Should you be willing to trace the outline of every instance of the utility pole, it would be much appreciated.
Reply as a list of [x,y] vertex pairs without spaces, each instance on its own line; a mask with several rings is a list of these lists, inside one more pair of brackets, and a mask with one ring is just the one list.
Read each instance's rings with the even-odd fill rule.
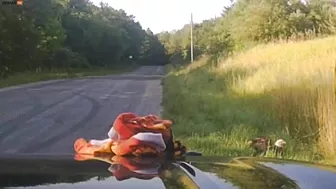
[[334,86],[335,100],[336,98],[336,62],[335,60],[334,74]]
[[190,35],[191,39],[191,52],[190,50],[191,54],[191,63],[193,63],[193,15],[191,12],[191,32],[190,33],[191,37]]

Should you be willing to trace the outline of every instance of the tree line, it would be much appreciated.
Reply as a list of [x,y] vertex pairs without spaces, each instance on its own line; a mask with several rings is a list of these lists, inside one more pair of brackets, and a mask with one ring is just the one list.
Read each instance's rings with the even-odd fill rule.
[[[231,0],[231,5],[224,8],[220,17],[207,20],[193,26],[194,56],[209,55],[226,56],[233,52],[240,51],[252,47],[257,44],[281,40],[303,40],[318,37],[336,34],[336,1],[332,0],[235,0]],[[186,24],[182,29],[169,32],[160,32],[159,37],[160,41],[164,44],[171,61],[188,61],[190,58],[190,24]]]
[[[102,2],[98,7],[88,0],[25,0],[23,6],[9,5],[0,5],[0,78],[9,74],[26,71],[40,71],[58,69],[126,66],[136,64],[141,65],[150,64],[163,65],[170,61],[179,62],[188,61],[190,56],[190,24],[185,25],[182,29],[169,32],[162,32],[156,35],[149,29],[143,29],[139,22],[135,22],[135,16],[127,14],[124,10],[117,10]],[[265,43],[276,40],[283,40],[304,39],[321,36],[336,34],[336,2],[332,0],[237,0],[231,1],[231,5],[224,8],[220,17],[207,20],[193,25],[194,41],[194,54],[195,58],[202,55],[226,56],[233,52],[248,48],[260,43]]]
[[102,2],[98,7],[88,0],[25,0],[23,6],[9,5],[0,5],[0,72],[2,77],[18,72],[31,71],[38,71],[60,69],[127,66],[133,64],[143,65],[146,64],[157,64],[161,65],[167,63],[166,50],[155,34],[149,29],[144,30],[138,21],[137,23],[134,16],[128,14],[123,10],[117,10]]

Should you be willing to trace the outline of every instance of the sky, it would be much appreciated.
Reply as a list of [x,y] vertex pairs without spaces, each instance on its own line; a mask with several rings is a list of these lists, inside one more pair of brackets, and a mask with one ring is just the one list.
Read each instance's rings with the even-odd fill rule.
[[222,11],[224,7],[230,4],[230,0],[163,0],[91,0],[95,5],[99,5],[99,2],[102,1],[108,4],[115,9],[121,9],[125,10],[129,14],[135,15],[135,20],[140,22],[140,23],[144,29],[150,28],[154,33],[158,33],[162,31],[169,31],[182,28],[186,24],[190,23],[191,11],[193,14],[193,20],[196,24],[206,19],[214,18],[215,16],[219,16]]

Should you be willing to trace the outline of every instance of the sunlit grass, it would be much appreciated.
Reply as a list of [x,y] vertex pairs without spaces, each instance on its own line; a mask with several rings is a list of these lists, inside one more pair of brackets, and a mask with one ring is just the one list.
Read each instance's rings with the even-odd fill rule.
[[323,38],[304,42],[296,42],[261,45],[225,60],[217,66],[212,66],[205,57],[186,68],[172,70],[165,79],[164,92],[164,116],[174,121],[174,132],[177,137],[187,144],[190,150],[200,151],[207,155],[250,155],[252,151],[245,146],[248,139],[263,135],[270,135],[273,139],[282,138],[286,140],[288,144],[286,158],[313,161],[333,161],[336,156],[336,106],[333,86],[334,68],[336,60],[336,37]]

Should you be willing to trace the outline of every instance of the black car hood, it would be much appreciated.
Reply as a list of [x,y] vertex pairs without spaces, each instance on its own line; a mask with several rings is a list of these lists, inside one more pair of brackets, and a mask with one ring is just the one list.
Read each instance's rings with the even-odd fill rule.
[[46,188],[50,189],[81,188],[116,188],[135,189],[144,188],[148,189],[173,188],[201,188],[214,189],[218,188],[265,189],[294,189],[299,188],[306,189],[332,189],[336,188],[336,168],[332,166],[320,165],[304,162],[262,158],[240,157],[236,158],[228,157],[188,157],[182,160],[173,160],[154,158],[123,158],[107,157],[114,160],[109,162],[94,160],[79,161],[74,159],[73,155],[52,156],[44,155],[27,155],[23,156],[13,155],[0,156],[0,188],[22,188],[29,189]]

